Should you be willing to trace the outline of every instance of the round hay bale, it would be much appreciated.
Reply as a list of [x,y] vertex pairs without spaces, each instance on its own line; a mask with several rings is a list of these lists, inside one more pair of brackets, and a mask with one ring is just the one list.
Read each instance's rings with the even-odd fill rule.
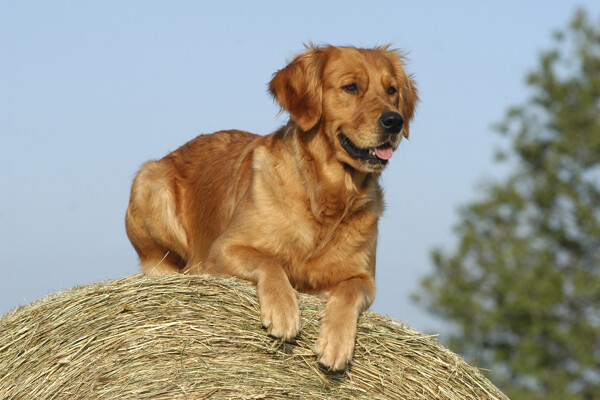
[[300,295],[302,326],[301,334],[294,343],[283,343],[267,335],[261,327],[255,290],[252,285],[235,279],[192,275],[178,275],[151,277],[137,276],[80,287],[54,294],[0,317],[0,398],[17,399],[272,399],[289,398],[312,399],[508,399],[479,372],[433,339],[372,312],[364,312],[359,320],[354,362],[346,372],[329,373],[319,366],[312,350],[317,334],[324,301],[313,296]]

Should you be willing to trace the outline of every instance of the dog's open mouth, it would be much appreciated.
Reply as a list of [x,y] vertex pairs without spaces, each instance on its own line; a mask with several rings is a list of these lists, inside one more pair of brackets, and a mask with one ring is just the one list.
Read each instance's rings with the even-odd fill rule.
[[340,133],[339,137],[340,143],[343,149],[353,158],[372,164],[385,164],[392,157],[393,151],[392,146],[388,143],[376,147],[364,149],[357,146],[346,136]]

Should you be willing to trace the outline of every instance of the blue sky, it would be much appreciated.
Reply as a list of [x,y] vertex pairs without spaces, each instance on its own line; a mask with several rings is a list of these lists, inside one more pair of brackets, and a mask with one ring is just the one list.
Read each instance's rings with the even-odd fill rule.
[[431,271],[430,252],[435,245],[450,249],[455,242],[451,228],[457,221],[456,208],[477,197],[476,184],[503,176],[507,171],[491,162],[494,149],[502,143],[490,127],[501,120],[507,107],[525,101],[529,94],[523,82],[526,72],[536,67],[539,52],[551,45],[551,31],[564,27],[579,4],[596,16],[600,14],[599,1],[372,1],[212,1],[55,1],[0,0],[0,313],[56,291],[138,272],[136,256],[124,232],[124,217],[131,181],[142,162],[162,156],[199,134],[233,128],[266,134],[285,122],[286,114],[277,116],[278,108],[265,89],[273,73],[300,51],[305,41],[367,47],[388,43],[408,53],[407,71],[414,74],[421,96],[409,141],[405,141],[382,176],[387,206],[380,228],[377,271],[378,295],[372,308],[426,332],[448,328],[409,301],[409,294],[419,290],[419,278]]

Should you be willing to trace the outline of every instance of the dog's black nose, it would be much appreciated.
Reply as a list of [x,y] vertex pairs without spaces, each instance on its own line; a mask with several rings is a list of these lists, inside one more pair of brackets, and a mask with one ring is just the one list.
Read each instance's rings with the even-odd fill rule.
[[381,125],[387,132],[395,134],[399,133],[401,130],[404,122],[403,118],[399,113],[391,111],[387,111],[382,114],[379,119],[379,122]]

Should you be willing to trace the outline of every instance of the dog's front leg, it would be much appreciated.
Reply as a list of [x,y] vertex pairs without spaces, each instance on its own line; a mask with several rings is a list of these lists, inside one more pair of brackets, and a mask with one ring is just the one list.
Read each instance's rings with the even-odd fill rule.
[[272,336],[286,340],[291,340],[296,337],[300,329],[300,314],[295,290],[293,289],[283,268],[273,256],[262,253],[250,246],[221,243],[215,245],[207,262],[209,273],[232,275],[252,282],[256,285],[258,298],[260,306],[260,315],[262,324]]
[[315,349],[320,363],[332,370],[343,370],[352,358],[354,350],[358,316],[360,312],[368,307],[374,298],[375,286],[373,278],[369,274],[340,282],[332,291],[326,307]]

